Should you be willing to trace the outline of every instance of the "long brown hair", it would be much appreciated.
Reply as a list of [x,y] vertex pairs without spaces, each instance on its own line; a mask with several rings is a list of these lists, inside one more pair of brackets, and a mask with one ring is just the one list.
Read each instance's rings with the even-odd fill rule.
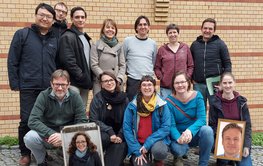
[[84,136],[87,143],[87,147],[91,152],[95,152],[97,148],[97,146],[93,143],[91,142],[90,138],[86,133],[82,132],[77,132],[79,133],[76,133],[73,137],[69,146],[68,154],[71,156],[73,154],[74,154],[77,149],[76,145],[76,141],[77,137],[81,135]]

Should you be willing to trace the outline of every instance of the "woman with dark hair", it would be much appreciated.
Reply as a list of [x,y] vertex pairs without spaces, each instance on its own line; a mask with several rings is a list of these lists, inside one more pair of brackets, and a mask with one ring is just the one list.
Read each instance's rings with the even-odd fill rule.
[[123,49],[122,44],[118,41],[117,36],[117,31],[118,31],[116,22],[114,20],[110,19],[105,19],[102,26],[100,34],[100,38],[96,43],[92,45],[91,50],[91,68],[93,72],[95,75],[94,79],[93,91],[93,95],[97,94],[101,89],[99,78],[103,71],[108,71],[106,70],[113,72],[116,77],[118,82],[121,86],[121,89],[124,81],[125,75],[126,66]]
[[171,146],[171,152],[175,158],[174,165],[179,166],[183,165],[182,156],[186,154],[190,147],[194,147],[199,146],[199,166],[207,166],[210,157],[210,153],[214,142],[213,131],[210,126],[206,126],[206,115],[204,103],[203,98],[200,92],[191,90],[191,83],[190,79],[185,72],[177,72],[172,79],[172,83],[173,87],[172,90],[172,94],[166,98],[167,104],[170,110],[172,119],[171,122],[172,123],[171,130],[171,137],[172,141]]
[[221,75],[219,86],[220,86],[220,91],[217,92],[213,98],[212,103],[210,107],[209,114],[209,126],[211,126],[214,131],[215,135],[214,137],[216,138],[216,134],[218,122],[218,118],[225,119],[229,119],[242,121],[246,121],[245,130],[245,135],[243,147],[243,155],[241,161],[234,161],[218,159],[216,164],[222,166],[231,164],[241,166],[251,166],[252,164],[250,153],[252,140],[251,135],[251,122],[249,110],[247,104],[247,99],[239,94],[235,89],[235,79],[233,74],[229,72],[226,72]]
[[126,143],[124,139],[122,127],[123,123],[123,119],[124,111],[128,103],[128,99],[125,93],[121,91],[117,80],[114,74],[105,70],[100,76],[101,91],[95,95],[90,105],[90,120],[97,123],[100,127],[102,143],[104,152],[104,158],[106,166],[119,166],[123,165],[123,160],[125,159],[127,152],[127,147]]
[[170,144],[170,140],[168,136],[170,132],[170,127],[171,123],[170,112],[165,101],[157,94],[155,89],[156,83],[153,77],[147,75],[143,76],[139,83],[139,88],[137,96],[130,102],[125,111],[123,126],[124,134],[126,140],[128,145],[128,155],[131,156],[131,163],[135,166],[147,166],[151,165],[149,156],[150,157],[152,153],[154,158],[154,162],[155,166],[164,166],[163,160],[167,157],[169,149],[168,146]]
[[158,49],[157,57],[156,60],[154,68],[155,73],[158,79],[160,79],[160,93],[163,98],[165,98],[172,93],[172,85],[171,83],[172,77],[176,72],[180,71],[184,71],[188,74],[186,75],[191,78],[193,72],[194,66],[192,55],[190,49],[187,44],[184,43],[179,41],[179,34],[180,30],[178,26],[174,24],[171,24],[166,27],[166,34],[169,40],[169,43],[165,44]]
[[95,150],[97,149],[96,145],[92,143],[90,139],[86,134],[82,132],[77,132],[73,137],[69,146],[68,155],[69,153],[69,166],[102,166],[102,163],[97,151]]

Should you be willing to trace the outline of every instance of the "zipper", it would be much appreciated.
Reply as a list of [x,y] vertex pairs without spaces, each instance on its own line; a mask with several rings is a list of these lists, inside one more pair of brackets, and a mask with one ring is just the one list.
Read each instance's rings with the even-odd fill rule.
[[204,65],[203,63],[204,67],[204,79],[206,79],[206,75],[205,72],[206,74],[205,66],[206,68],[205,62],[206,52],[207,42],[205,42],[204,56]]

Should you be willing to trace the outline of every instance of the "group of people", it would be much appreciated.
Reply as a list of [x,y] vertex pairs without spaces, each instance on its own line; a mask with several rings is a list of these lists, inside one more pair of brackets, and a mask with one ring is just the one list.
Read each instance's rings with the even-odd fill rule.
[[[118,40],[117,35],[118,30],[116,22],[111,19],[104,19],[100,33],[100,39],[93,44],[88,34],[84,32],[87,13],[82,7],[73,7],[70,12],[71,25],[68,29],[66,18],[69,8],[62,1],[53,7],[44,3],[39,4],[35,10],[35,23],[29,28],[24,28],[17,31],[14,36],[9,50],[8,61],[8,70],[9,82],[11,90],[19,91],[20,99],[20,122],[18,131],[19,141],[19,147],[21,151],[20,165],[29,165],[31,161],[31,151],[35,157],[38,165],[47,165],[48,156],[46,148],[61,147],[61,139],[60,130],[63,126],[91,121],[100,126],[105,165],[110,166],[122,165],[124,159],[128,154],[132,165],[150,165],[152,161],[157,166],[165,165],[163,161],[170,151],[174,156],[176,166],[183,165],[182,158],[187,152],[190,147],[199,146],[199,165],[208,165],[210,153],[213,148],[218,118],[222,118],[246,121],[245,141],[242,160],[236,164],[241,165],[252,165],[250,156],[251,142],[251,124],[246,99],[234,90],[235,80],[231,72],[231,62],[226,44],[215,34],[216,26],[216,20],[209,18],[204,20],[201,27],[202,34],[192,44],[190,48],[184,43],[179,41],[179,27],[174,24],[167,25],[166,32],[169,42],[158,49],[155,41],[148,36],[150,28],[150,20],[145,16],[139,16],[136,20],[134,26],[136,34],[125,39],[122,45]],[[101,161],[96,151],[96,147],[85,133],[77,133],[73,138],[68,151],[70,158],[69,165],[88,165],[101,166]],[[209,95],[206,83],[207,78],[221,75],[219,90],[214,96]],[[90,104],[89,117],[86,116],[86,109],[88,98],[88,93],[93,88],[93,98]],[[206,125],[206,101],[208,97],[209,103],[209,126]],[[160,81],[160,95],[155,91],[156,84],[155,75]],[[228,160],[218,160],[218,164],[227,164]],[[126,89],[124,93],[124,85],[127,74]]]

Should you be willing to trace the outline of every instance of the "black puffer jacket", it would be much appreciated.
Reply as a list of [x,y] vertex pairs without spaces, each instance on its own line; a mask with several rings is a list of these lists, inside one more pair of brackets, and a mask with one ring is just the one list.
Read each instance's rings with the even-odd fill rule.
[[[92,72],[90,68],[90,64],[87,64],[86,58],[84,52],[84,47],[79,35],[83,34],[79,31],[77,29],[73,24],[71,28],[66,30],[62,35],[59,42],[59,63],[61,67],[69,72],[72,86],[73,85],[84,89],[91,89],[93,85]],[[91,38],[85,33],[84,34],[85,37],[89,43],[91,47],[90,42]]]
[[217,35],[214,35],[213,37],[206,42],[203,40],[203,36],[201,36],[197,37],[196,41],[193,42],[190,49],[193,57],[194,63],[194,65],[193,80],[198,83],[205,83],[206,78],[212,77],[220,75],[224,72],[231,72],[231,62],[227,46],[226,45]]
[[45,35],[41,35],[38,27],[36,24],[32,24],[31,28],[27,28],[18,30],[14,35],[13,39],[11,43],[8,55],[8,72],[10,88],[13,90],[24,90],[28,89],[43,90],[50,86],[50,79],[51,75],[56,69],[56,65],[55,61],[58,47],[58,42],[55,36],[51,30]]
[[[252,139],[251,134],[251,122],[249,110],[247,104],[247,100],[246,98],[242,96],[238,96],[237,99],[238,106],[240,113],[241,121],[245,121],[246,122],[245,131],[244,145],[242,146],[246,147],[251,148]],[[218,119],[219,118],[225,119],[222,109],[222,102],[220,98],[216,95],[214,95],[212,105],[210,106],[209,113],[209,126],[211,126],[215,134],[216,134],[217,131]],[[218,93],[220,93],[219,91]]]

